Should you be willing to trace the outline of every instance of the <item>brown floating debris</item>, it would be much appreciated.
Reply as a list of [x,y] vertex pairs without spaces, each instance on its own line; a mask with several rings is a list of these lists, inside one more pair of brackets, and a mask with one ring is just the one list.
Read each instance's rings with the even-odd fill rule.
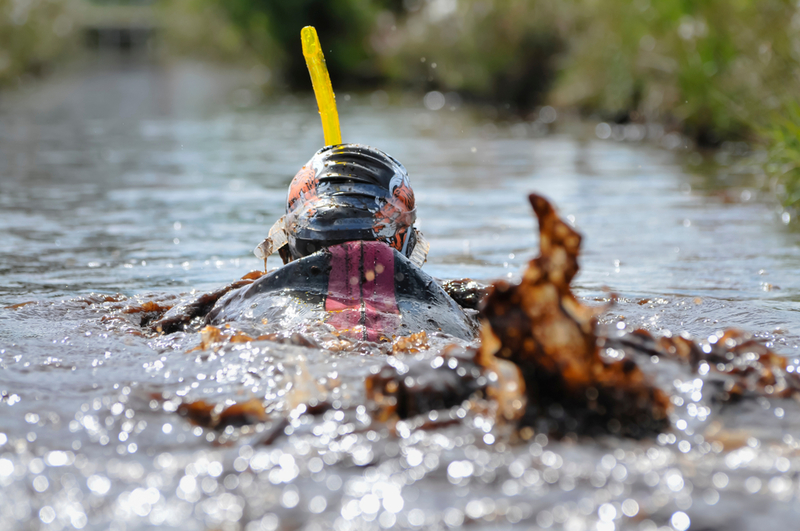
[[518,367],[513,363],[507,360],[494,357],[492,366],[483,368],[490,369],[497,376],[497,380],[491,382],[486,389],[486,396],[496,403],[495,416],[498,420],[513,421],[521,419],[525,412],[526,403],[525,390],[525,383]]
[[180,404],[177,410],[178,414],[189,419],[189,421],[193,424],[204,427],[210,427],[216,423],[213,420],[213,415],[216,405],[207,403],[203,400],[199,400],[194,402]]
[[144,296],[137,296],[129,298],[121,294],[111,295],[105,295],[92,293],[83,297],[70,300],[69,302],[93,307],[102,314],[100,318],[101,322],[109,323],[120,332],[141,336],[146,335],[148,324],[154,320],[159,319],[175,304],[176,295],[170,294],[152,294]]
[[[313,339],[301,333],[297,332],[269,333],[260,335],[253,339],[249,338],[247,335],[240,332],[238,337],[241,338],[231,342],[240,342],[252,340],[256,341],[270,341],[276,343],[299,346],[313,348],[322,348]],[[216,328],[212,326],[211,328]]]
[[224,409],[217,405],[210,404],[202,400],[181,404],[177,410],[178,414],[187,418],[194,424],[198,426],[220,430],[230,426],[239,427],[267,421],[269,418],[261,401],[256,399],[251,399],[245,402],[234,404]]
[[15,310],[28,305],[33,304],[38,304],[38,301],[27,301],[29,302],[24,302],[11,305],[3,307],[3,309],[10,309]]
[[139,305],[129,306],[122,310],[123,313],[128,314],[140,313],[155,312],[165,312],[172,308],[172,305],[161,305],[155,301],[146,301]]
[[201,342],[198,346],[190,350],[189,352],[200,350],[207,350],[215,345],[227,343],[246,343],[255,339],[240,331],[229,329],[224,330],[214,326],[209,325],[200,330]]
[[401,336],[394,339],[392,345],[392,353],[396,355],[402,353],[409,353],[413,354],[429,348],[427,333],[422,331],[408,336]]
[[487,380],[482,371],[473,361],[474,353],[451,344],[439,356],[420,358],[408,356],[401,358],[392,358],[374,374],[368,377],[366,382],[367,398],[377,410],[373,415],[377,420],[405,419],[437,409],[446,409],[460,404],[486,387]]
[[254,270],[246,274],[241,277],[242,280],[256,280],[258,279],[265,274],[263,271],[258,270]]
[[172,308],[171,304],[167,305],[161,304],[157,301],[151,300],[143,302],[143,303],[125,307],[122,311],[122,314],[137,314],[140,316],[139,323],[139,327],[145,327],[154,320],[159,319],[168,311]]
[[205,317],[219,299],[229,292],[233,290],[252,283],[263,275],[262,271],[251,271],[238,280],[209,293],[202,294],[190,302],[177,306],[165,315],[149,325],[152,331],[165,334],[184,330],[191,324],[194,319]]
[[712,396],[714,400],[722,402],[734,401],[742,398],[759,396],[779,398],[800,397],[800,374],[788,363],[788,359],[773,352],[762,342],[740,330],[730,329],[712,336],[701,346],[691,340],[681,336],[655,338],[646,330],[637,330],[626,336],[608,340],[609,345],[615,345],[667,359],[672,359],[689,366],[692,370],[705,378],[706,383],[711,385],[715,392]]
[[704,431],[702,435],[706,442],[712,444],[716,443],[722,446],[723,450],[727,452],[747,446],[747,442],[755,436],[753,429],[726,429],[723,423],[719,421],[712,421]]
[[540,240],[540,256],[531,261],[519,284],[497,281],[481,309],[482,343],[477,359],[483,367],[492,367],[494,356],[512,361],[520,368],[525,384],[528,406],[522,422],[546,431],[593,433],[607,432],[640,438],[663,430],[668,426],[667,415],[669,404],[667,396],[650,382],[634,361],[627,359],[612,361],[602,358],[598,344],[596,315],[606,308],[593,308],[582,305],[571,292],[570,283],[577,272],[581,236],[558,217],[550,202],[534,193],[529,198],[539,222]]
[[111,295],[106,295],[94,293],[90,293],[89,295],[73,299],[72,302],[84,304],[90,306],[105,302],[112,303],[124,302],[130,299],[121,294]]
[[458,304],[463,308],[476,309],[489,293],[489,287],[470,279],[456,279],[442,282],[442,287],[449,296]]

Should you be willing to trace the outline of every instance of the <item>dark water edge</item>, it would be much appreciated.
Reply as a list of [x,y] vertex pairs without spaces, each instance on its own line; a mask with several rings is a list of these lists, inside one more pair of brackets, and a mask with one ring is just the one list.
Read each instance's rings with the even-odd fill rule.
[[[363,376],[386,359],[383,355],[344,354],[264,342],[232,345],[208,356],[187,352],[200,341],[195,333],[154,340],[127,334],[117,324],[100,321],[110,309],[80,301],[90,293],[139,295],[210,290],[260,266],[251,251],[282,211],[289,179],[323,142],[316,110],[309,96],[282,96],[259,103],[248,73],[189,63],[163,64],[109,62],[66,73],[0,98],[0,306],[39,301],[16,310],[0,310],[0,518],[14,529],[311,529],[448,528],[681,529],[688,518],[692,529],[755,529],[797,521],[799,408],[792,400],[748,401],[722,409],[706,400],[697,379],[670,364],[646,367],[676,399],[672,431],[651,442],[612,438],[554,442],[540,433],[531,443],[515,443],[510,430],[475,408],[440,412],[463,421],[436,431],[400,427],[398,436],[363,413]],[[470,277],[485,281],[517,275],[537,245],[535,227],[525,196],[532,190],[548,196],[584,235],[584,252],[575,292],[589,301],[608,299],[607,287],[621,298],[602,320],[612,325],[706,336],[732,325],[762,337],[780,353],[794,357],[800,342],[797,281],[798,234],[785,226],[756,178],[733,165],[693,166],[691,156],[646,144],[601,141],[557,121],[549,136],[536,127],[486,122],[469,109],[430,111],[413,96],[387,106],[380,95],[338,95],[344,139],[379,146],[406,164],[417,196],[419,224],[432,246],[426,271],[441,278]],[[264,399],[275,412],[275,422],[221,434],[193,426],[173,412],[179,400],[238,401],[251,397]],[[335,401],[343,408],[318,418],[300,414],[270,446],[262,445],[292,406],[293,389]],[[435,337],[434,351],[449,341]]]

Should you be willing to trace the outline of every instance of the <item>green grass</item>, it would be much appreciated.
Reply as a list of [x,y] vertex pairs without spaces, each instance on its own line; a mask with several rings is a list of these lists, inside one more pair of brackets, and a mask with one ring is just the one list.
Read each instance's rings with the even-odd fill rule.
[[627,114],[674,124],[701,143],[714,145],[724,140],[747,138],[786,98],[799,95],[797,51],[797,9],[793,3],[785,0],[637,0],[633,2],[607,0],[599,3],[576,2],[594,7],[585,11],[576,26],[570,52],[553,96],[557,103],[583,106],[595,112],[610,114]]

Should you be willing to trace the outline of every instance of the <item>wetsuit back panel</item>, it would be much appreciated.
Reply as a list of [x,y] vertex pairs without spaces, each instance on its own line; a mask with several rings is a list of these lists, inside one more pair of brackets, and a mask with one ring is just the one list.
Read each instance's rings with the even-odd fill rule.
[[382,242],[356,241],[336,245],[290,263],[249,285],[234,291],[222,298],[208,315],[207,322],[216,325],[232,322],[246,323],[268,331],[292,330],[319,320],[333,326],[341,336],[372,341],[390,340],[394,336],[407,335],[424,330],[429,333],[440,331],[459,338],[473,339],[474,325],[463,311],[434,280],[394,249]]

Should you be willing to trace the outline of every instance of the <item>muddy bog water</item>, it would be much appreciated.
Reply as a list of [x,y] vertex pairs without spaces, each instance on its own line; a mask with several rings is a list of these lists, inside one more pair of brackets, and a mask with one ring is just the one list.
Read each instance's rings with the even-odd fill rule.
[[[214,289],[260,266],[251,252],[283,210],[288,181],[323,142],[313,101],[304,95],[255,102],[248,75],[190,65],[99,65],[56,77],[0,98],[0,307],[36,302],[0,312],[0,518],[2,529],[447,529],[659,529],[760,529],[772,524],[794,529],[800,512],[800,408],[795,401],[758,399],[720,407],[703,394],[702,380],[665,361],[644,367],[673,398],[672,430],[652,440],[636,441],[610,437],[549,440],[543,433],[524,443],[478,408],[458,407],[430,416],[458,421],[423,430],[418,419],[390,428],[368,417],[363,378],[387,359],[381,352],[340,353],[264,341],[231,344],[215,351],[189,351],[201,342],[196,332],[156,338],[137,335],[127,321],[109,320],[113,308],[156,293],[160,297]],[[584,235],[582,269],[575,284],[576,294],[597,305],[615,291],[621,299],[602,321],[619,329],[643,327],[657,334],[687,332],[702,339],[729,325],[750,331],[784,355],[794,357],[800,344],[800,286],[796,280],[800,238],[762,191],[758,179],[730,164],[698,164],[697,155],[659,147],[681,141],[657,136],[649,143],[602,141],[579,125],[489,122],[465,107],[428,111],[420,98],[338,95],[345,140],[370,144],[389,152],[407,165],[417,197],[419,226],[432,245],[426,270],[440,279],[469,277],[484,281],[517,275],[537,247],[535,224],[525,197],[532,190],[549,197]],[[255,425],[218,431],[196,426],[175,412],[181,402],[201,399],[216,405],[253,399],[265,402],[271,419]],[[300,399],[327,401],[334,408],[315,416],[294,408]],[[116,293],[133,299],[116,302],[101,298]],[[432,338],[434,351],[449,341]],[[727,163],[728,151],[711,155]]]

